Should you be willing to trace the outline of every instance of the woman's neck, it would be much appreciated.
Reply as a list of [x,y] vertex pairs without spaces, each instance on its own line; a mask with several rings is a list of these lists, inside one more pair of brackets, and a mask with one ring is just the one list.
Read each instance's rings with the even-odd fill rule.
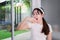
[[36,22],[42,25],[43,24],[43,20],[39,20]]

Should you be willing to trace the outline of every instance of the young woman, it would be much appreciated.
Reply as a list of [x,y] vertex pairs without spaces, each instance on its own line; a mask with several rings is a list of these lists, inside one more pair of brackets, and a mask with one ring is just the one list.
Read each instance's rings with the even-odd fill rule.
[[39,10],[39,8],[35,8],[32,13],[32,17],[27,17],[20,23],[19,24],[17,28],[19,30],[30,29],[31,31],[31,40],[52,40],[52,32],[51,25],[49,23],[48,25],[44,18],[44,12],[41,7]]

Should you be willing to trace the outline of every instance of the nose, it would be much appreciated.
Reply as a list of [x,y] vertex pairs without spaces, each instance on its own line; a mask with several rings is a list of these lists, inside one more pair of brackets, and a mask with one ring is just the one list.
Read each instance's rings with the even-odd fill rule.
[[34,18],[37,18],[37,15],[34,15]]

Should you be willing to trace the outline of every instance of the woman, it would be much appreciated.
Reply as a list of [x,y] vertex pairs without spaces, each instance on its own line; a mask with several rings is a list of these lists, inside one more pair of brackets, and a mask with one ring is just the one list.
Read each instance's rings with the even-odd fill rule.
[[39,8],[35,8],[32,13],[32,17],[27,17],[20,23],[19,24],[17,28],[19,30],[30,29],[31,31],[31,40],[52,40],[52,32],[51,25],[47,24],[47,23],[44,18],[44,12],[41,7],[39,10]]

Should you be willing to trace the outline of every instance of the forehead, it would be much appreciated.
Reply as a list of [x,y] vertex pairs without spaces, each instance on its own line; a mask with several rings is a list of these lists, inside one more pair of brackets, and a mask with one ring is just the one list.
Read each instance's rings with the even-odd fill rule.
[[33,13],[37,13],[37,10],[34,10]]
[[35,11],[34,9],[33,14],[37,14],[38,13],[39,15],[40,11],[36,10]]

